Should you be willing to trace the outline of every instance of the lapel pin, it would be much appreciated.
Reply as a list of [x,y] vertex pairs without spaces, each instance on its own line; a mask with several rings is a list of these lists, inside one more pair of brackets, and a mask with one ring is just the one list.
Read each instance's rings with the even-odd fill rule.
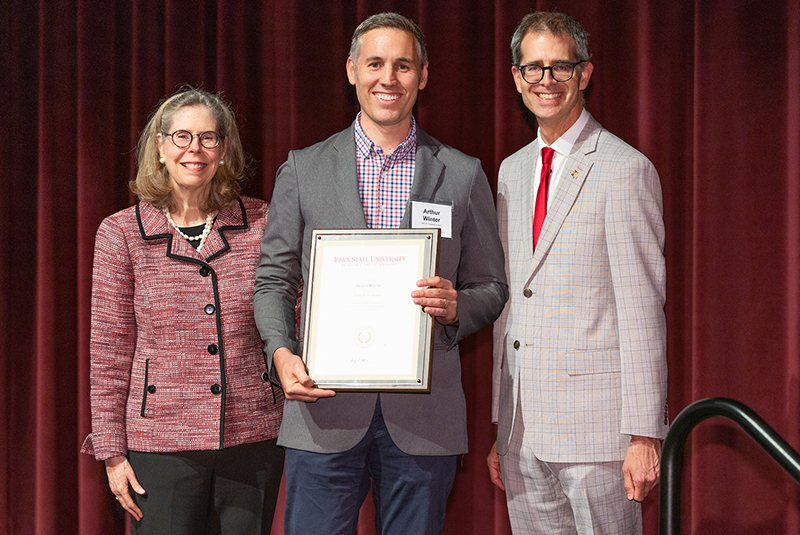
[[577,178],[578,172],[576,169],[574,169],[570,171],[572,178]]

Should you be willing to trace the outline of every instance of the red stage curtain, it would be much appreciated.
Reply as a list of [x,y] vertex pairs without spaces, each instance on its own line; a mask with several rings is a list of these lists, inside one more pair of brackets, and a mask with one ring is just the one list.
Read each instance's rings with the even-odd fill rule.
[[[276,171],[289,150],[312,144],[349,125],[358,109],[344,73],[349,39],[360,19],[392,9],[419,21],[429,41],[430,79],[418,102],[419,125],[439,139],[481,159],[494,188],[499,162],[536,135],[524,122],[510,72],[509,40],[517,22],[531,9],[561,9],[582,22],[588,31],[595,66],[587,108],[611,131],[640,149],[655,162],[663,184],[667,237],[670,416],[696,399],[729,396],[752,407],[796,448],[800,448],[800,24],[800,3],[794,0],[754,3],[741,0],[608,0],[344,1],[276,0],[269,2],[144,0],[97,3],[84,0],[0,0],[0,197],[6,204],[0,215],[0,352],[0,533],[109,535],[124,532],[124,519],[107,488],[102,464],[77,452],[89,429],[88,342],[92,252],[95,231],[102,218],[133,203],[125,185],[134,173],[132,148],[156,102],[185,83],[224,92],[238,110],[244,146],[254,159],[247,194],[270,199]],[[740,430],[721,420],[702,423],[689,442],[683,500],[683,533],[800,533],[800,496],[796,485]],[[495,433],[490,421],[491,335],[488,328],[462,343],[470,430],[470,453],[461,459],[445,530],[446,534],[510,534],[503,495],[490,485],[483,460]],[[657,533],[657,495],[645,504],[645,533]],[[367,506],[359,533],[372,533]],[[282,533],[279,513],[274,532]]]

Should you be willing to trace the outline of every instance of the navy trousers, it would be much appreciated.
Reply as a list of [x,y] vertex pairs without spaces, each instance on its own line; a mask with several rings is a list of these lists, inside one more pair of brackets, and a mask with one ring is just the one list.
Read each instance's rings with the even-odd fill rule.
[[353,535],[356,531],[360,508],[371,486],[376,514],[375,521],[377,535],[437,535],[442,533],[447,500],[455,477],[457,456],[417,456],[404,453],[393,443],[385,425],[378,400],[373,420],[364,438],[352,449],[341,453],[325,454],[286,448],[286,506],[284,518],[284,535],[305,535],[312,533],[323,535]]

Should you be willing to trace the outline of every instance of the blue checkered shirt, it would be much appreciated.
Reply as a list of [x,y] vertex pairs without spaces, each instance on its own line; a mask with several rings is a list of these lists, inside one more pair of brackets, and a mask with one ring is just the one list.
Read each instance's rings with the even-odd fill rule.
[[402,220],[413,182],[416,157],[416,122],[412,115],[411,127],[407,138],[387,157],[381,148],[368,138],[360,124],[360,111],[355,124],[355,134],[358,182],[360,196],[368,227],[373,228],[399,228]]

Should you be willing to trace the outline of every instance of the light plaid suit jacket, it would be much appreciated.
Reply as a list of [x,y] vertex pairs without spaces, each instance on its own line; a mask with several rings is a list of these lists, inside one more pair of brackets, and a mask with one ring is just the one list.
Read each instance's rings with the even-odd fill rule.
[[667,376],[666,356],[664,231],[660,182],[654,166],[640,153],[590,119],[568,157],[560,184],[551,203],[535,252],[532,245],[532,176],[541,146],[538,138],[505,160],[500,166],[497,204],[500,233],[507,261],[510,298],[494,329],[493,419],[498,425],[497,453],[506,454],[520,394],[526,437],[539,460],[554,462],[590,462],[623,460],[632,434],[663,438],[667,432],[666,409]]

